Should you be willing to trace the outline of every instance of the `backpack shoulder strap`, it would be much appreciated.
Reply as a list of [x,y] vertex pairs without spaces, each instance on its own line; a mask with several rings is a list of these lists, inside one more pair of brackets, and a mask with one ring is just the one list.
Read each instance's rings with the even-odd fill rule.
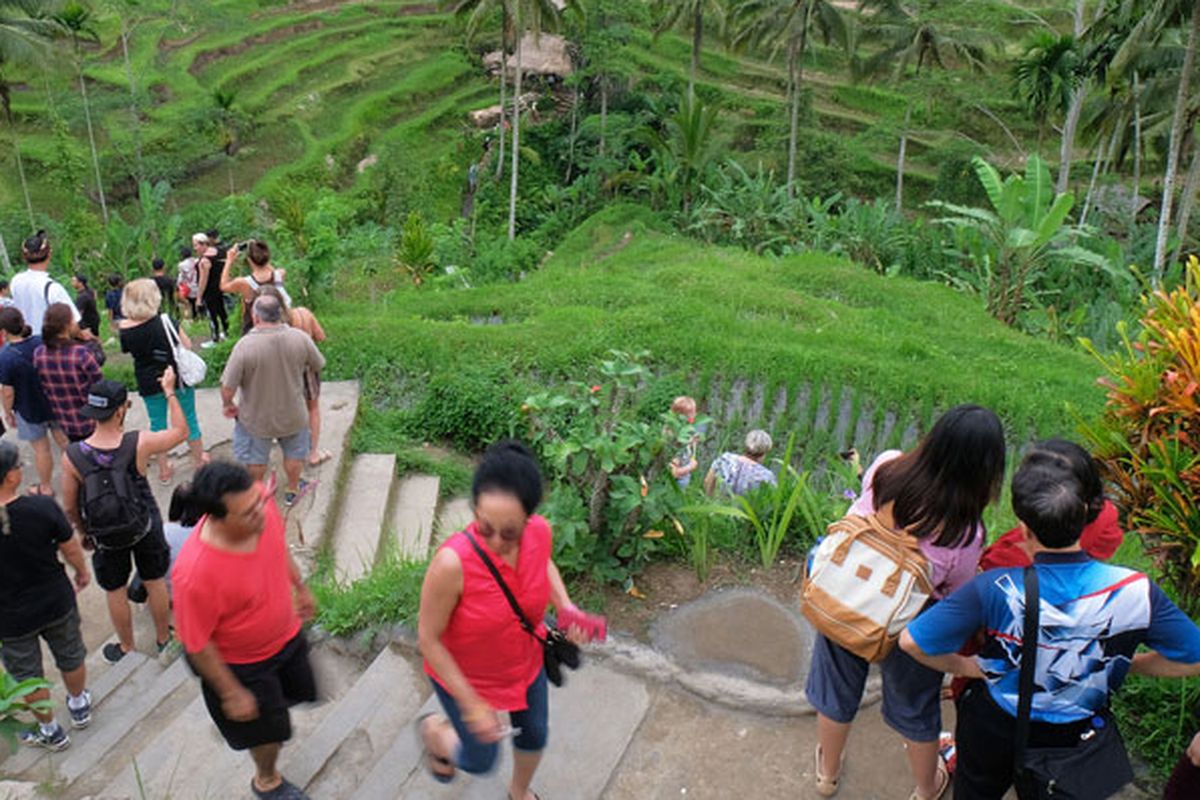
[[121,444],[114,456],[112,467],[113,471],[129,471],[136,464],[138,443],[140,433],[136,431],[128,431],[123,436]]
[[1024,768],[1024,757],[1027,747],[1033,696],[1038,644],[1040,592],[1036,568],[1032,564],[1024,568],[1024,596],[1025,602],[1017,716],[1014,747],[1014,768],[1016,776],[1022,775]]
[[79,472],[81,477],[85,478],[91,473],[100,468],[98,464],[91,458],[84,453],[80,442],[74,442],[69,445],[65,452],[72,465]]

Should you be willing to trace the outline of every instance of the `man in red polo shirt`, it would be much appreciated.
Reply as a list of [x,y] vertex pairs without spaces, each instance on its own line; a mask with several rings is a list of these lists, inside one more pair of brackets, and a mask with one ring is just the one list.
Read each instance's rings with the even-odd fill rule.
[[254,481],[244,467],[226,462],[213,462],[196,472],[187,502],[197,511],[205,514],[183,546],[172,571],[177,632],[195,672],[200,676],[206,705],[221,734],[233,750],[250,750],[257,772],[250,786],[255,797],[273,800],[308,800],[303,791],[283,778],[276,767],[282,743],[291,738],[290,705],[316,700],[316,686],[301,625],[314,613],[315,603],[290,555],[286,541],[284,524],[273,497],[274,485]]

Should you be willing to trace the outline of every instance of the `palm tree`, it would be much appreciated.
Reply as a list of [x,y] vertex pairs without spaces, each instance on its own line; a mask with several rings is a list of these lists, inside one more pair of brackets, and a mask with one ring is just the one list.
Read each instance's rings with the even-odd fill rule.
[[1058,35],[1051,31],[1038,31],[1026,45],[1024,52],[1013,66],[1014,94],[1023,103],[1038,129],[1037,147],[1039,155],[1046,125],[1052,113],[1066,114],[1069,110],[1081,81],[1080,53],[1073,35]]
[[1192,83],[1196,67],[1197,50],[1200,46],[1200,4],[1193,0],[1124,0],[1109,7],[1101,19],[1101,26],[1119,30],[1122,35],[1120,46],[1113,58],[1112,70],[1120,75],[1145,47],[1163,44],[1183,31],[1184,56],[1176,88],[1172,109],[1152,278],[1159,283],[1164,273],[1179,172],[1185,140],[1190,134],[1188,119],[1193,110]]
[[232,90],[223,90],[218,88],[212,91],[212,100],[217,112],[217,131],[223,152],[226,157],[230,197],[235,193],[233,158],[239,146],[239,136],[241,124],[241,115],[236,106],[236,92]]
[[786,49],[788,77],[789,129],[787,179],[786,188],[789,197],[795,197],[795,179],[800,107],[802,94],[803,64],[809,38],[814,29],[820,32],[826,44],[834,40],[845,49],[848,43],[846,25],[838,9],[826,0],[742,0],[733,11],[738,30],[734,37],[735,45],[750,40],[775,48],[782,42]]
[[512,137],[509,216],[508,223],[508,237],[510,241],[515,239],[517,198],[518,193],[520,146],[520,120],[521,116],[520,101],[523,71],[522,54],[522,42],[526,25],[536,38],[544,28],[558,28],[564,11],[577,11],[579,7],[576,0],[512,0],[515,46],[515,62],[514,95],[512,117]]
[[145,179],[141,141],[141,117],[139,112],[136,82],[129,51],[129,42],[134,30],[146,20],[136,18],[135,12],[139,5],[138,0],[103,0],[104,6],[119,19],[121,24],[120,37],[124,64],[130,95],[131,134],[134,147],[135,179],[138,184]]
[[443,0],[443,7],[449,9],[453,14],[466,22],[466,36],[469,41],[474,38],[480,27],[499,9],[502,17],[500,53],[501,57],[499,77],[500,81],[500,104],[499,145],[497,154],[495,180],[499,180],[503,171],[505,151],[505,141],[504,118],[506,107],[506,75],[509,43],[512,39],[513,23],[513,4],[515,0]]
[[[859,0],[859,10],[866,15],[864,40],[880,43],[880,49],[862,60],[854,53],[851,58],[851,73],[856,79],[889,73],[894,83],[904,79],[911,65],[918,79],[926,67],[947,68],[947,64],[965,65],[974,70],[983,71],[988,50],[999,43],[994,34],[966,26],[942,24],[927,16],[921,7],[911,6],[903,0]],[[896,208],[901,210],[903,198],[903,178],[912,104],[911,99],[907,105],[901,133],[897,163]]]
[[692,35],[691,54],[688,89],[688,97],[695,97],[695,83],[698,72],[704,32],[704,13],[709,12],[723,20],[725,13],[725,3],[720,0],[659,0],[660,20],[655,33],[661,33],[675,26],[681,19],[690,22]]
[[99,200],[104,224],[108,224],[109,219],[93,126],[82,59],[81,42],[86,41],[99,43],[99,36],[94,27],[92,14],[82,3],[72,0],[55,16],[55,20],[67,34],[71,41],[83,104]]
[[0,0],[0,102],[13,139],[16,164],[31,229],[35,226],[33,210],[11,106],[11,88],[4,73],[6,65],[21,63],[34,63],[41,60],[58,29],[53,22],[45,18],[45,4],[36,0]]

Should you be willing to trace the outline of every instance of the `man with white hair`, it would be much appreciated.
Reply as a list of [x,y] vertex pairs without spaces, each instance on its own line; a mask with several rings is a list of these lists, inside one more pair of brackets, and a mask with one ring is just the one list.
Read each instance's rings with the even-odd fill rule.
[[726,492],[736,495],[743,495],[763,484],[777,485],[777,478],[762,462],[774,444],[768,432],[757,429],[751,431],[746,435],[743,454],[729,452],[723,453],[713,464],[705,478],[704,485],[705,492],[711,496],[719,484]]
[[221,378],[221,393],[225,415],[235,420],[233,447],[235,458],[245,465],[255,480],[264,479],[272,445],[277,441],[282,448],[287,482],[285,505],[290,507],[312,487],[312,482],[300,479],[311,445],[308,411],[304,391],[305,370],[323,370],[325,362],[309,335],[283,322],[283,306],[275,296],[263,295],[254,302],[251,310],[254,326],[234,347]]

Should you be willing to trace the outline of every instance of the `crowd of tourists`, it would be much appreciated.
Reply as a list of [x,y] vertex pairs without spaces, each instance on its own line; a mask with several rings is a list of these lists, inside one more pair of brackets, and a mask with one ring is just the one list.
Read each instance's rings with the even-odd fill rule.
[[[62,676],[69,725],[85,728],[92,715],[77,594],[94,578],[104,592],[115,636],[101,651],[114,664],[135,648],[130,600],[148,605],[160,656],[184,651],[215,725],[231,749],[249,751],[255,771],[249,788],[254,797],[293,800],[307,796],[277,770],[281,747],[291,736],[290,707],[319,696],[303,628],[316,606],[289,549],[269,456],[275,443],[282,449],[286,507],[312,487],[302,475],[316,445],[323,331],[311,312],[294,307],[265,244],[253,241],[221,252],[208,234],[198,234],[175,280],[157,263],[153,275],[119,286],[119,317],[106,297],[123,350],[131,354],[150,429],[128,430],[129,391],[102,376],[95,297],[80,277],[78,304],[47,273],[49,241],[40,233],[24,243],[28,269],[11,280],[11,302],[0,302],[0,392],[7,424],[33,449],[37,480],[26,482],[18,446],[0,439],[0,658],[16,679],[43,677],[41,642],[45,641]],[[1200,675],[1200,629],[1144,574],[1108,563],[1124,537],[1093,457],[1073,442],[1055,438],[1028,446],[1011,479],[1012,509],[1020,524],[989,544],[982,515],[1001,495],[1007,452],[1001,420],[989,409],[965,404],[947,411],[912,449],[876,455],[846,516],[832,523],[809,554],[800,607],[817,630],[805,692],[817,713],[812,775],[816,794],[832,798],[841,788],[848,742],[872,662],[882,673],[882,719],[901,737],[914,784],[909,800],[937,800],[952,786],[956,800],[999,800],[1014,786],[1020,799],[1109,797],[1133,777],[1109,702],[1127,675]],[[437,782],[494,770],[502,741],[513,740],[509,798],[528,800],[549,734],[550,689],[580,664],[580,646],[606,638],[606,620],[576,608],[554,560],[552,524],[538,513],[544,490],[536,457],[519,441],[503,441],[485,451],[472,482],[473,521],[441,543],[424,577],[418,619],[419,648],[441,710],[416,721],[426,769]],[[189,314],[207,314],[213,342],[230,335],[224,293],[242,301],[243,331],[221,375],[220,397],[233,429],[234,462],[208,460],[196,416],[188,336],[162,304],[171,289]],[[743,451],[720,453],[705,474],[704,490],[740,495],[779,480],[767,464],[772,437],[756,429],[745,436]],[[670,410],[689,426],[669,467],[684,488],[699,467],[696,402],[680,396]],[[175,487],[165,524],[147,477],[156,461],[159,480],[173,481],[168,452],[187,442],[195,470],[190,481]],[[1200,734],[1170,779],[1168,798],[1200,798]],[[46,705],[23,741],[58,751],[71,743],[64,726]],[[54,488],[50,438],[63,450],[58,494]],[[955,732],[942,731],[943,701],[955,703]],[[232,275],[242,250],[249,254],[249,275]]]

